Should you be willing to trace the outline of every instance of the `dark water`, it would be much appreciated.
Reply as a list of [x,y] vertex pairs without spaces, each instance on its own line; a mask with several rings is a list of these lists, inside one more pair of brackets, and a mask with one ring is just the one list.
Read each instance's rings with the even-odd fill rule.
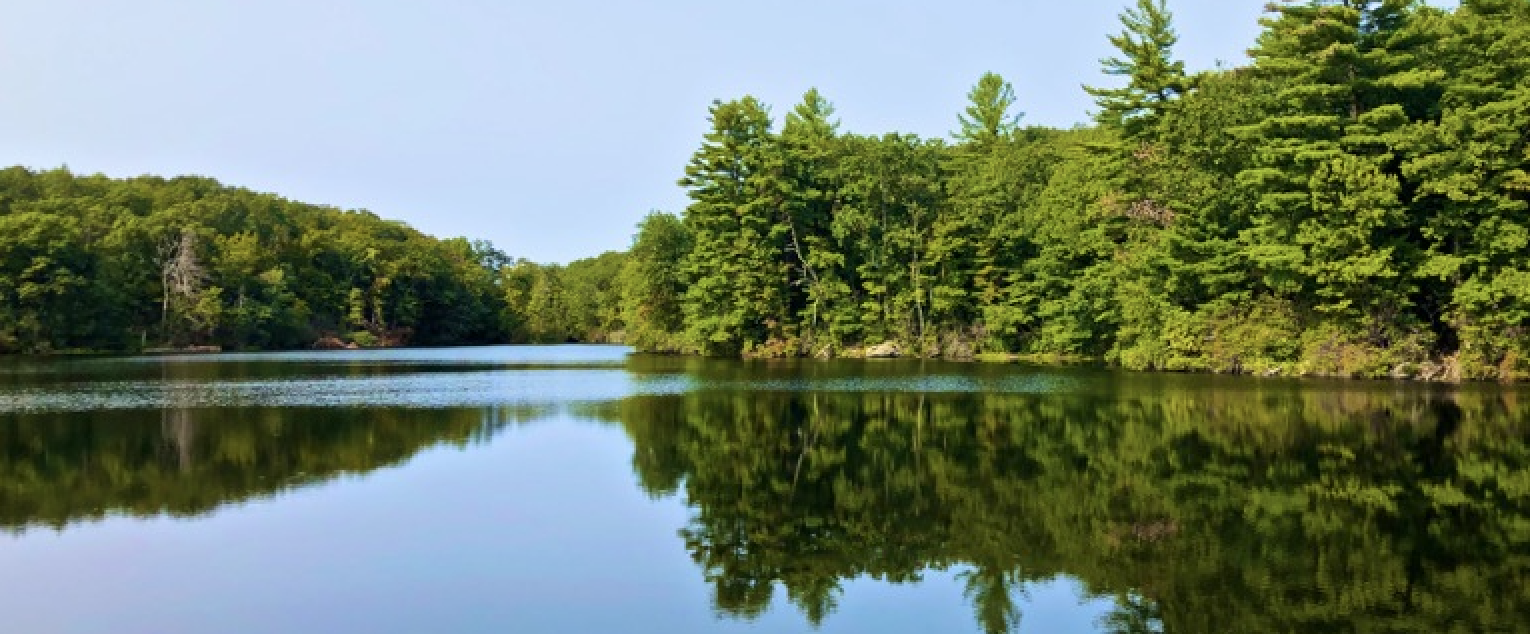
[[1530,392],[1516,388],[1126,374],[1098,370],[906,362],[750,363],[635,357],[616,347],[503,347],[470,349],[201,356],[151,359],[0,360],[0,632],[794,632],[1360,632],[1530,632]]

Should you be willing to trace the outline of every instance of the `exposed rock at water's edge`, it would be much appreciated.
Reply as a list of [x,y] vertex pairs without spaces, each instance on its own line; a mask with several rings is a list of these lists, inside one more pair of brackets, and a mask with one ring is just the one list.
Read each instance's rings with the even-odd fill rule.
[[356,349],[360,348],[354,343],[347,343],[340,339],[335,337],[323,337],[313,343],[312,348],[318,350],[335,350]]

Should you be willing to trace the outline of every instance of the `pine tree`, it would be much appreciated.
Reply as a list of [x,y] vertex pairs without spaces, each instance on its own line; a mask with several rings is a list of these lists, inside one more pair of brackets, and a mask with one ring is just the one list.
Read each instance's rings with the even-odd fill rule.
[[[833,120],[834,108],[816,89],[811,89],[787,117],[782,130],[779,157],[784,175],[782,183],[783,219],[788,232],[792,272],[792,318],[800,322],[802,336],[813,340],[838,306],[850,302],[851,291],[845,271],[846,257],[835,246],[831,228],[836,207],[840,204],[838,122]],[[832,346],[843,345],[842,334],[831,327],[827,343]]]
[[1012,86],[995,73],[986,73],[969,93],[969,106],[959,118],[961,129],[956,136],[964,142],[953,149],[945,166],[949,197],[933,227],[929,250],[930,263],[936,270],[930,309],[931,319],[946,330],[961,330],[976,323],[985,307],[997,303],[1002,277],[997,266],[1001,244],[995,228],[1004,225],[1003,218],[1015,209],[1010,189],[1012,178],[1005,163],[1014,148],[1014,136],[1021,113],[1010,112],[1016,100]]
[[1262,123],[1242,130],[1258,141],[1257,167],[1242,171],[1238,180],[1260,194],[1253,225],[1244,235],[1247,256],[1269,291],[1283,296],[1316,298],[1311,307],[1341,321],[1364,327],[1372,342],[1385,342],[1384,328],[1398,323],[1400,311],[1410,306],[1410,246],[1405,239],[1408,217],[1389,136],[1409,122],[1411,95],[1428,89],[1407,67],[1422,44],[1408,30],[1414,2],[1403,0],[1334,0],[1272,6],[1273,16],[1263,20],[1267,28],[1251,52],[1258,73],[1277,82],[1277,112]]
[[1122,248],[1122,230],[1127,223],[1111,199],[1110,183],[1099,178],[1102,161],[1095,148],[1108,142],[1113,132],[1096,129],[1072,131],[1054,140],[1057,164],[1050,172],[1046,187],[1037,194],[1033,208],[1028,210],[1022,226],[1028,240],[1034,244],[1036,251],[1014,272],[1010,303],[1029,319],[1026,346],[1031,352],[1095,355],[1110,349],[1118,319],[1116,300],[1118,268],[1114,263]]
[[1024,113],[1010,112],[1016,101],[1012,85],[996,73],[988,72],[983,75],[968,94],[969,104],[963,113],[958,115],[960,129],[954,134],[959,141],[978,143],[992,142],[1004,138],[1018,127],[1018,121]]
[[1088,148],[1094,153],[1096,179],[1105,183],[1110,191],[1095,205],[1100,212],[1093,228],[1107,241],[1118,244],[1116,257],[1102,278],[1114,280],[1119,323],[1115,349],[1111,353],[1114,359],[1133,367],[1155,367],[1164,363],[1161,341],[1164,322],[1173,311],[1167,274],[1174,269],[1167,236],[1185,207],[1177,197],[1188,175],[1179,159],[1179,149],[1163,142],[1161,125],[1189,84],[1183,62],[1173,59],[1173,48],[1178,39],[1164,0],[1138,0],[1135,8],[1125,10],[1118,16],[1124,30],[1108,39],[1120,55],[1100,60],[1103,74],[1124,78],[1127,85],[1113,89],[1085,87],[1101,109],[1095,116],[1106,135]]
[[1118,16],[1123,28],[1120,34],[1108,38],[1122,56],[1101,59],[1104,74],[1127,78],[1126,86],[1112,89],[1085,86],[1085,91],[1095,97],[1100,110],[1096,118],[1100,123],[1121,129],[1127,138],[1136,138],[1154,126],[1171,100],[1186,91],[1187,81],[1183,62],[1172,58],[1172,50],[1179,38],[1172,26],[1172,17],[1163,0],[1138,0],[1135,9],[1128,9]]
[[705,354],[735,355],[781,335],[786,309],[787,268],[783,263],[785,233],[774,200],[761,195],[761,183],[774,142],[767,109],[751,96],[731,102],[715,101],[710,109],[712,128],[691,160],[681,181],[692,200],[683,217],[695,246],[681,265],[681,273],[688,286],[682,304],[691,343]]
[[1442,287],[1440,292],[1424,299],[1442,308],[1449,323],[1446,333],[1458,339],[1461,361],[1468,376],[1510,378],[1526,374],[1530,342],[1523,334],[1530,330],[1530,250],[1530,116],[1530,4],[1519,0],[1465,0],[1454,14],[1438,20],[1439,43],[1436,58],[1448,80],[1440,101],[1442,119],[1417,127],[1404,173],[1417,182],[1418,210],[1423,217],[1421,233],[1427,241],[1425,257],[1418,271],[1423,287]]

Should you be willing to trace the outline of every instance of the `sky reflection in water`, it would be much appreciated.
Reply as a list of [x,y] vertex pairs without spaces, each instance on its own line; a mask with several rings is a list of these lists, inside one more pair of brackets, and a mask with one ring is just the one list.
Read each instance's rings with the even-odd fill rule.
[[0,362],[0,530],[0,632],[317,631],[800,631],[817,621],[822,631],[1255,631],[1332,626],[1389,629],[1465,624],[1470,629],[1514,629],[1530,612],[1520,561],[1528,561],[1526,395],[1519,389],[1132,375],[1091,370],[905,362],[747,363],[628,356],[620,347],[503,348]]

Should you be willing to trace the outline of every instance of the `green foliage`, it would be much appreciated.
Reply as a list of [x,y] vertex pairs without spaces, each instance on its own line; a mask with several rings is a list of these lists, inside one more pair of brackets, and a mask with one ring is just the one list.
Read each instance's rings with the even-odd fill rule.
[[831,318],[835,308],[849,302],[853,293],[845,258],[834,242],[832,224],[844,203],[840,196],[843,173],[840,167],[843,149],[833,107],[816,89],[811,89],[787,117],[780,136],[780,146],[771,164],[771,171],[778,176],[776,191],[783,208],[783,221],[787,230],[790,317],[801,323],[797,335],[804,350],[843,345],[842,333],[835,329]]
[[1417,244],[1405,241],[1410,223],[1390,136],[1430,113],[1416,105],[1433,91],[1440,73],[1418,68],[1423,40],[1415,30],[1417,12],[1402,2],[1378,2],[1326,2],[1276,6],[1252,54],[1256,72],[1277,82],[1276,111],[1262,122],[1242,130],[1259,142],[1255,165],[1239,174],[1239,182],[1260,195],[1252,227],[1243,235],[1248,259],[1258,268],[1271,291],[1284,296],[1318,298],[1310,307],[1348,328],[1379,329],[1398,320],[1398,313],[1409,307],[1414,290],[1408,282]]
[[641,224],[630,254],[608,254],[562,266],[515,261],[484,243],[434,239],[372,215],[304,205],[196,178],[114,180],[16,168],[0,171],[0,352],[133,348],[154,343],[260,348],[304,346],[324,335],[366,331],[382,345],[528,341],[629,341],[641,350],[758,357],[847,355],[890,341],[908,354],[965,358],[980,354],[1086,355],[1133,368],[1236,372],[1530,379],[1530,54],[1530,6],[1519,0],[1468,0],[1448,11],[1410,0],[1290,0],[1270,4],[1250,65],[1188,76],[1173,52],[1178,36],[1163,0],[1139,0],[1124,12],[1102,71],[1122,84],[1087,88],[1100,107],[1094,128],[1021,128],[1014,86],[990,72],[974,84],[951,141],[896,134],[842,134],[829,99],[810,89],[775,130],[768,107],[751,97],[711,103],[708,130],[679,180],[691,202],[678,216],[652,215]]
[[502,294],[493,271],[482,266],[485,245],[472,246],[465,240],[438,240],[366,212],[349,212],[299,203],[195,177],[112,179],[57,170],[37,172],[18,167],[0,171],[0,352],[43,352],[69,349],[130,350],[149,345],[215,345],[234,349],[307,347],[323,336],[362,330],[385,345],[491,343],[504,341]]
[[527,326],[531,341],[539,343],[560,343],[567,340],[571,335],[568,329],[571,320],[568,315],[567,296],[561,267],[551,266],[538,269],[529,292],[525,309]]
[[844,181],[840,195],[843,204],[835,214],[830,228],[832,241],[844,256],[843,270],[849,291],[846,301],[831,308],[831,327],[840,343],[852,345],[897,340],[917,349],[928,348],[931,332],[928,313],[933,302],[934,271],[929,252],[934,225],[944,207],[941,167],[948,148],[942,143],[905,135],[890,134],[880,137],[846,137],[843,164]]
[[811,90],[775,135],[765,108],[751,98],[712,105],[712,128],[682,180],[693,201],[681,217],[690,238],[675,278],[684,292],[681,319],[654,332],[685,332],[685,346],[663,336],[637,342],[641,349],[692,349],[714,355],[836,355],[889,341],[916,355],[1028,354],[1097,357],[1132,368],[1235,372],[1516,379],[1530,372],[1530,83],[1530,4],[1507,0],[1473,0],[1449,12],[1408,0],[1293,0],[1271,4],[1249,66],[1187,76],[1172,50],[1178,39],[1165,1],[1140,0],[1121,15],[1122,32],[1108,39],[1120,54],[1102,60],[1102,71],[1125,85],[1086,89],[1099,100],[1098,126],[1062,130],[1019,127],[1014,87],[994,73],[985,74],[971,90],[952,143],[899,135],[841,135],[824,96]]
[[1433,50],[1447,78],[1439,105],[1443,110],[1440,120],[1421,123],[1410,134],[1402,173],[1416,182],[1424,250],[1422,262],[1415,273],[1423,287],[1437,289],[1422,299],[1441,313],[1458,340],[1462,371],[1473,378],[1526,378],[1524,360],[1530,352],[1530,268],[1525,255],[1530,246],[1530,155],[1525,134],[1530,124],[1530,7],[1521,1],[1465,1],[1451,16],[1430,23],[1440,40]]
[[620,342],[624,328],[622,275],[628,255],[609,251],[599,256],[575,261],[567,265],[542,265],[523,260],[505,263],[500,272],[500,283],[504,289],[505,315],[513,340],[537,343],[559,343],[572,342],[595,343]]
[[694,245],[681,262],[680,273],[686,289],[682,299],[688,343],[705,354],[738,355],[768,341],[782,338],[788,314],[789,267],[785,248],[788,232],[775,191],[768,155],[775,141],[767,108],[751,96],[731,102],[714,102],[709,110],[712,128],[691,160],[680,183],[693,201],[682,218]]
[[622,319],[625,326],[625,342],[642,350],[666,352],[678,352],[684,349],[681,301],[684,291],[678,266],[691,248],[689,235],[682,221],[675,216],[653,211],[640,224],[618,281],[621,294]]
[[1128,138],[1134,138],[1153,127],[1173,99],[1186,90],[1187,81],[1183,62],[1172,59],[1172,49],[1179,39],[1172,27],[1172,17],[1163,0],[1138,0],[1135,8],[1124,11],[1119,17],[1124,30],[1118,35],[1109,37],[1110,43],[1121,53],[1121,57],[1112,57],[1101,60],[1103,74],[1127,78],[1127,85],[1114,89],[1085,87],[1086,92],[1095,97],[1101,109],[1096,118],[1103,124],[1120,128]]
[[960,140],[978,143],[995,141],[1008,135],[1017,127],[1021,114],[1010,112],[1016,102],[1013,87],[998,74],[990,72],[984,74],[968,94],[969,104],[964,113],[958,116],[960,127],[956,134]]
[[74,345],[78,336],[69,329],[86,325],[86,320],[78,320],[79,315],[93,313],[90,278],[98,262],[84,247],[80,224],[74,218],[36,211],[23,211],[0,216],[0,300],[0,351],[44,352]]
[[381,341],[378,337],[371,332],[366,330],[359,330],[347,334],[346,339],[357,346],[363,348],[371,348],[379,346]]
[[999,304],[1007,283],[1003,273],[1016,267],[1020,235],[1015,230],[1025,183],[1016,170],[1025,159],[1024,144],[1015,134],[1019,115],[1008,113],[1015,99],[1011,87],[996,74],[985,74],[969,95],[968,114],[959,118],[963,127],[958,136],[968,141],[948,152],[944,166],[947,197],[931,227],[927,253],[933,275],[928,319],[940,330],[959,330]]
[[607,342],[619,337],[624,328],[620,280],[627,256],[623,253],[607,252],[596,257],[576,260],[565,267],[562,278],[567,316],[566,324],[574,339],[584,342]]

